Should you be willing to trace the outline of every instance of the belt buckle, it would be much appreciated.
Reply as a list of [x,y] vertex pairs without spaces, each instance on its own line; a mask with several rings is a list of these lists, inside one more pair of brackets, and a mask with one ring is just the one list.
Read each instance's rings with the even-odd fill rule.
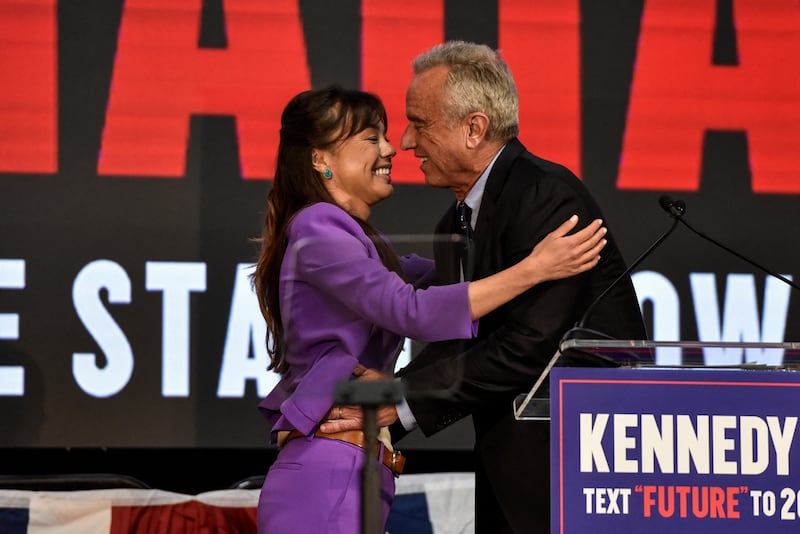
[[392,452],[391,459],[391,470],[395,478],[399,478],[400,474],[397,470],[397,461],[398,457],[401,453],[397,450],[393,450]]

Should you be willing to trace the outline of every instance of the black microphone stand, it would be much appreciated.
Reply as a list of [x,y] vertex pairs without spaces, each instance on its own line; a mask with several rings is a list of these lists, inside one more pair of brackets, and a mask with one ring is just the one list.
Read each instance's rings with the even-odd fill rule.
[[680,217],[674,217],[674,220],[668,230],[665,232],[647,249],[616,279],[602,292],[596,297],[592,303],[588,306],[580,320],[573,329],[569,330],[564,336],[565,339],[569,334],[584,330],[584,325],[594,308],[607,294],[611,290],[623,279],[627,276],[654,250],[673,232],[677,225]]
[[800,290],[800,286],[783,276],[761,265],[737,252],[697,230],[681,217],[676,217],[680,222],[695,234],[739,258],[762,271],[782,281],[795,289]]
[[399,380],[348,380],[337,384],[334,396],[334,404],[361,406],[364,412],[365,460],[362,470],[361,521],[361,534],[383,534],[381,506],[381,479],[380,472],[381,466],[378,460],[376,447],[378,440],[377,409],[382,405],[395,405],[401,403],[403,396],[403,386]]
[[686,211],[685,201],[673,199],[663,194],[659,199],[659,203],[663,210],[667,212],[674,221],[668,230],[662,235],[643,253],[588,306],[580,320],[569,330],[562,336],[561,343],[581,332],[608,338],[611,337],[602,333],[591,330],[584,327],[585,323],[596,305],[623,279],[627,276],[656,248],[673,232],[679,222],[695,234],[741,259],[762,271],[780,280],[795,289],[800,290],[800,285],[796,284],[787,278],[761,265],[717,241],[697,230],[683,218]]

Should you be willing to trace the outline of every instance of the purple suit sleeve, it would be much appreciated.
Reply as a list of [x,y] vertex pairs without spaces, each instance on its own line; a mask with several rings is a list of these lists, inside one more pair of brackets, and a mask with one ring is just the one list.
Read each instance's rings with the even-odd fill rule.
[[379,260],[374,246],[355,221],[339,208],[329,204],[318,204],[299,213],[290,228],[290,243],[296,244],[287,254],[292,254],[298,272],[302,272],[304,281],[337,300],[340,304],[362,317],[367,318],[377,326],[400,335],[426,342],[458,338],[472,338],[478,325],[471,320],[468,296],[468,282],[418,289],[387,269]]
[[430,259],[421,257],[415,254],[410,254],[400,258],[402,270],[406,278],[417,288],[424,288],[429,286],[434,280],[436,276],[435,262]]
[[330,357],[319,361],[311,368],[298,385],[296,390],[280,404],[280,412],[287,420],[292,422],[292,426],[305,434],[311,433],[319,423],[321,418],[320,412],[327,413],[337,384],[341,381],[349,378],[358,360],[353,357],[342,357]]

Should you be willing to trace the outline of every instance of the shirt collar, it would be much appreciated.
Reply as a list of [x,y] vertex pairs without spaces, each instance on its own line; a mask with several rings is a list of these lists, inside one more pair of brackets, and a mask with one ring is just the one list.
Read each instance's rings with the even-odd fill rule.
[[472,210],[471,221],[472,226],[474,229],[476,223],[487,180],[496,161],[506,145],[503,145],[495,155],[487,167],[470,190],[464,201]]

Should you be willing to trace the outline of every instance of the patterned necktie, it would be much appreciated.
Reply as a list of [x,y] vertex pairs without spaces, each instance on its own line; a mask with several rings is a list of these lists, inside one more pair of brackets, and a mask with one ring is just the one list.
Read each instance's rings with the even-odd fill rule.
[[471,240],[473,236],[473,232],[471,222],[472,209],[464,202],[459,202],[456,209],[457,213],[458,223],[460,232],[467,240]]
[[471,216],[472,210],[465,202],[458,202],[456,209],[457,221],[457,230],[462,238],[457,245],[457,254],[461,268],[461,280],[469,280],[471,276],[470,259],[470,251],[472,242],[473,232],[471,224]]

